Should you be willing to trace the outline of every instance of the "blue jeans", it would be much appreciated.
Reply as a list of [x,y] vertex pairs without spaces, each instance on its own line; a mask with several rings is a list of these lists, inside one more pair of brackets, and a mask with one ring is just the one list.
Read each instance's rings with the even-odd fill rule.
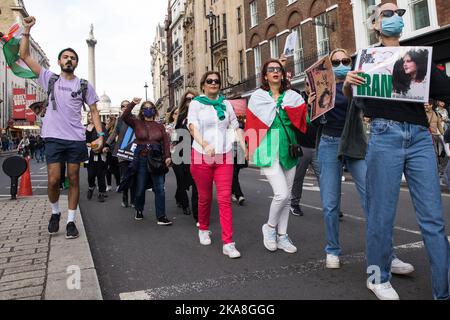
[[343,170],[344,163],[345,163],[354,180],[360,199],[362,207],[365,213],[365,199],[366,195],[365,188],[367,167],[365,160],[357,160],[348,158],[343,160],[338,159],[338,151],[341,138],[327,136],[323,135],[319,144],[318,159],[320,167],[320,182],[321,196],[325,221],[327,242],[326,253],[331,255],[340,256],[342,252],[339,240],[339,226],[340,228],[339,218],[341,199],[341,190]]
[[153,184],[153,191],[155,194],[155,200],[156,216],[158,219],[166,216],[165,209],[165,175],[154,175],[149,173],[147,167],[147,161],[146,157],[140,157],[138,161],[138,169],[136,177],[136,189],[135,207],[137,211],[144,211],[145,200],[145,196],[149,179],[151,177]]
[[366,204],[368,213],[367,234],[367,259],[369,267],[379,267],[381,272],[381,283],[385,283],[391,280],[390,270],[392,255],[392,236],[401,183],[402,173],[404,173],[408,183],[418,222],[420,227],[431,266],[433,295],[435,299],[449,299],[449,274],[450,246],[446,235],[437,163],[431,134],[426,127],[382,119],[373,119],[371,126],[371,135],[369,143],[367,158],[367,193]]

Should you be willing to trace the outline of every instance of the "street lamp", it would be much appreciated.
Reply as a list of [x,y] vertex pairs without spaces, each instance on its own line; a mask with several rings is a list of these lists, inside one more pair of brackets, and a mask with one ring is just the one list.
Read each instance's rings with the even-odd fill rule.
[[213,27],[214,21],[216,17],[212,11],[211,9],[209,13],[209,14],[205,17],[209,19],[210,37],[210,44],[211,62],[211,71],[215,70],[214,69],[214,65],[213,46]]
[[147,92],[149,86],[148,85],[146,81],[144,88],[145,88],[145,94],[146,100],[144,101],[148,101]]

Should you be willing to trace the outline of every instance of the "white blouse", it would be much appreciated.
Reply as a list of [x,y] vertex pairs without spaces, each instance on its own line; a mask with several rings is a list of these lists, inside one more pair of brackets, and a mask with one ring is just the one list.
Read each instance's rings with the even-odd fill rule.
[[[188,115],[188,127],[192,124],[198,129],[202,137],[210,146],[214,148],[216,154],[226,154],[232,150],[235,139],[235,130],[239,129],[239,124],[233,108],[229,101],[225,100],[224,103],[226,106],[225,119],[221,122],[218,117],[217,112],[213,106],[208,105],[204,105],[197,101],[193,101],[190,103]],[[201,145],[195,140],[192,147],[198,152],[202,154],[206,154]]]

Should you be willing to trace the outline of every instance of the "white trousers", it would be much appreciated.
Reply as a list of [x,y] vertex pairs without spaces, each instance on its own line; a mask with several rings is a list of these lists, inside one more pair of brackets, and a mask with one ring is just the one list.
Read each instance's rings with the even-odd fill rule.
[[293,185],[296,173],[296,166],[290,170],[286,170],[281,167],[278,156],[271,168],[263,168],[262,171],[269,181],[272,187],[274,194],[274,198],[271,205],[269,219],[269,225],[278,229],[278,234],[283,235],[287,234],[288,223],[289,219],[291,198]]

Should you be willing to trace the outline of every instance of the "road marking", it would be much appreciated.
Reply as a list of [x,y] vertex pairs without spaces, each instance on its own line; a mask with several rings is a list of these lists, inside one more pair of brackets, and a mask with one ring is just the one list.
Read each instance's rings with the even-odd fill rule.
[[[157,300],[172,299],[176,297],[189,295],[197,293],[201,293],[212,289],[235,286],[242,286],[252,282],[265,281],[301,275],[324,270],[325,266],[325,259],[296,264],[287,266],[281,266],[277,268],[255,271],[234,275],[228,275],[213,279],[207,279],[189,283],[185,283],[139,291],[118,294],[121,300]],[[365,264],[366,258],[365,253],[357,253],[340,257],[341,264],[344,265],[359,263]],[[424,248],[424,242],[415,242],[397,246],[396,245],[395,250],[416,250]]]
[[40,168],[40,171],[46,170],[47,169],[46,165],[45,167]]
[[[421,232],[405,228],[395,226],[394,229],[417,235],[421,235]],[[366,219],[361,217],[356,216],[347,214],[345,214],[345,217],[351,218],[351,219],[359,221],[366,223]],[[302,203],[301,206],[302,206],[319,211],[322,213],[323,209],[324,208],[314,207],[316,206],[307,205]]]

